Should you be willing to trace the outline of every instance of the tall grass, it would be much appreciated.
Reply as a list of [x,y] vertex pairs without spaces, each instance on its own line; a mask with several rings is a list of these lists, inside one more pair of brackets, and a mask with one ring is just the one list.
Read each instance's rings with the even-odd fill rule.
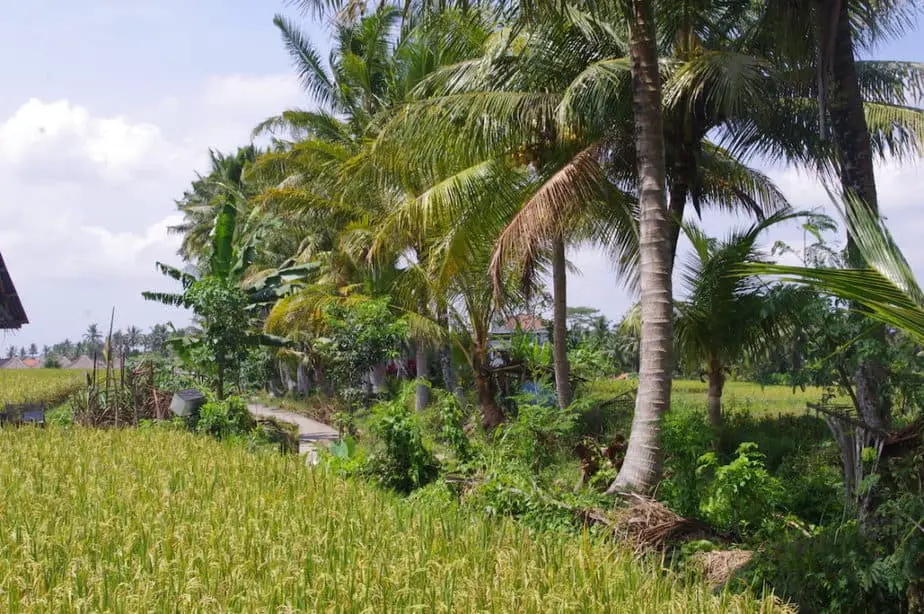
[[51,403],[60,401],[70,393],[79,388],[86,379],[86,372],[81,370],[51,369],[0,369],[0,409],[8,404],[39,403]]
[[0,597],[9,611],[141,611],[536,612],[768,612],[781,610],[768,599],[762,603],[749,596],[713,595],[705,585],[665,575],[609,545],[594,540],[530,533],[511,522],[474,516],[458,510],[401,500],[381,491],[307,468],[294,456],[249,453],[241,447],[183,433],[143,430],[25,429],[0,431]]

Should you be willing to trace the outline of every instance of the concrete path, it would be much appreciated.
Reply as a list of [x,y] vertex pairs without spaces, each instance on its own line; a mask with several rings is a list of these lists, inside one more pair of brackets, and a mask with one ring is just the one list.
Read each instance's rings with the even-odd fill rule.
[[296,425],[298,429],[299,441],[299,453],[308,455],[307,461],[312,464],[317,463],[317,455],[314,443],[320,441],[331,441],[340,439],[339,433],[329,426],[301,415],[281,409],[268,407],[262,404],[250,403],[247,408],[254,415],[262,417],[269,417]]

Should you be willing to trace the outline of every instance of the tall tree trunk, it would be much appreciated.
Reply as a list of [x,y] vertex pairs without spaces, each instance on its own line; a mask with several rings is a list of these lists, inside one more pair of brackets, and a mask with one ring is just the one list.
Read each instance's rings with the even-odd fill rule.
[[[849,20],[847,0],[821,0],[830,12],[840,11],[831,15],[834,30],[830,97],[828,105],[832,126],[832,135],[838,150],[842,188],[845,194],[859,198],[873,213],[878,214],[878,203],[871,142],[858,83],[854,54],[854,48]],[[880,358],[873,356],[862,360],[855,373],[856,395],[859,406],[858,410],[864,422],[875,429],[888,430],[891,425],[891,410],[890,401],[884,387],[888,373]],[[852,266],[863,266],[862,256],[858,252],[852,238],[848,235],[848,258]],[[873,334],[882,346],[885,342],[885,328],[879,325]]]
[[493,429],[503,423],[505,418],[503,411],[497,403],[494,386],[486,367],[482,352],[475,348],[472,364],[473,377],[480,411],[482,415],[482,426],[486,429]]
[[383,362],[373,366],[370,373],[370,377],[372,385],[372,390],[373,394],[381,394],[386,392],[386,385],[385,385],[387,365]]
[[639,385],[631,432],[623,465],[608,492],[613,493],[624,490],[649,492],[659,478],[661,466],[659,434],[661,416],[670,406],[672,335],[672,307],[668,217],[665,199],[665,158],[660,79],[652,4],[650,0],[633,0],[629,36],[633,83],[633,100],[640,193],[640,250],[641,328]]
[[307,395],[309,391],[309,380],[306,367],[299,361],[296,371],[296,390],[301,395]]
[[554,369],[558,404],[561,409],[565,409],[571,402],[570,371],[567,350],[567,289],[565,247],[563,238],[559,237],[553,241],[552,250],[553,290],[553,347]]
[[416,377],[418,382],[415,388],[415,405],[417,412],[424,409],[430,404],[431,391],[428,382],[429,375],[428,354],[426,346],[422,343],[416,343]]
[[224,368],[220,361],[219,363],[218,361],[217,369],[216,396],[219,401],[224,399]]
[[722,370],[722,365],[714,361],[709,364],[708,379],[707,404],[710,421],[714,427],[721,427],[723,421],[722,406],[722,397],[725,381],[725,376]]
[[[452,363],[452,347],[450,342],[446,341],[439,349],[439,358],[441,373],[444,385],[448,391],[452,392],[457,398],[460,403],[464,406],[464,392],[458,383],[457,375],[454,367]],[[439,307],[437,319],[439,325],[449,333],[449,318],[448,309],[443,307]]]
[[685,181],[678,178],[674,178],[671,184],[669,196],[668,224],[669,228],[669,259],[671,270],[673,270],[682,223],[688,191],[688,187]]

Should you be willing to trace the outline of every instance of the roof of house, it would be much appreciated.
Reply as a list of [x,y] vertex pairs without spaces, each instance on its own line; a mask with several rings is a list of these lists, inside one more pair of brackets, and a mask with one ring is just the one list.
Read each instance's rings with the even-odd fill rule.
[[532,315],[517,315],[508,318],[491,332],[498,334],[514,334],[518,329],[524,332],[542,332],[547,331],[547,326],[541,319]]
[[42,366],[42,362],[38,359],[29,357],[31,358],[26,358],[21,361],[29,368],[34,368]]
[[12,357],[10,358],[0,360],[0,368],[5,369],[26,369],[31,368],[23,362],[24,361],[17,357]]
[[89,357],[85,355],[81,355],[73,361],[68,364],[65,368],[70,369],[75,369],[88,370],[93,369],[94,365],[93,360]]
[[15,289],[15,287],[1,255],[0,256],[0,329],[18,329],[24,324],[28,324],[28,319]]

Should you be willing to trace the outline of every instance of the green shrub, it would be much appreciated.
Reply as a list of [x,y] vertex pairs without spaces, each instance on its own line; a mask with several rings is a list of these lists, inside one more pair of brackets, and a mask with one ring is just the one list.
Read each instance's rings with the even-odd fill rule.
[[754,442],[744,442],[737,448],[736,458],[726,465],[720,465],[718,456],[711,452],[704,454],[700,459],[698,474],[712,476],[700,506],[701,515],[716,528],[735,531],[742,535],[750,535],[759,530],[780,507],[783,496],[783,487],[779,480],[769,474],[764,464],[764,457]]
[[536,470],[545,466],[553,459],[558,448],[567,445],[566,437],[573,434],[577,415],[571,408],[561,409],[556,405],[550,405],[534,403],[532,397],[517,396],[517,413],[501,430],[498,441],[502,447],[526,465]]
[[464,463],[471,459],[473,453],[472,444],[464,429],[468,416],[464,408],[455,395],[438,390],[434,406],[439,423],[438,437],[441,442],[447,445],[455,457],[460,463]]
[[704,490],[708,484],[708,476],[699,471],[701,458],[710,448],[713,436],[704,412],[685,408],[677,408],[667,413],[662,421],[661,440],[665,456],[664,461],[665,476],[659,487],[658,496],[669,507],[683,517],[699,517],[701,500]]
[[903,611],[904,582],[902,576],[880,560],[877,545],[860,532],[855,522],[837,527],[829,527],[810,537],[792,538],[775,543],[757,552],[752,562],[740,573],[738,583],[760,588],[770,586],[778,597],[796,602],[803,614],[881,614]]
[[428,483],[437,475],[438,465],[432,453],[423,441],[422,432],[418,417],[401,400],[380,402],[372,410],[372,431],[382,448],[370,459],[370,471],[382,484],[398,491],[407,493]]
[[254,421],[248,410],[246,401],[238,397],[232,396],[220,401],[216,399],[211,399],[200,408],[196,425],[196,431],[209,434],[219,439],[246,435],[254,427]]

